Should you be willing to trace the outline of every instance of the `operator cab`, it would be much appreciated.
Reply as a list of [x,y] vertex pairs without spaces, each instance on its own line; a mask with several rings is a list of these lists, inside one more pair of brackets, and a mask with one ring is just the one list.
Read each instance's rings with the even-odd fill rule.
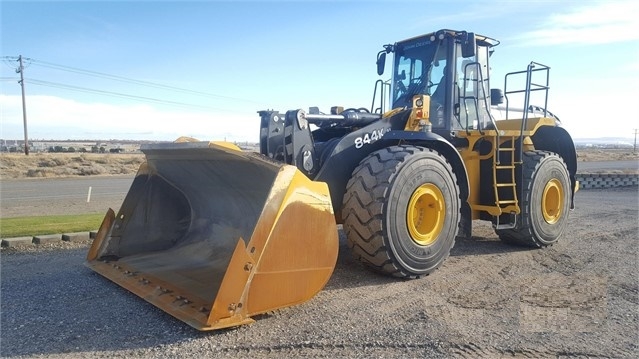
[[492,122],[490,115],[491,97],[489,71],[489,58],[492,47],[498,45],[498,41],[490,38],[463,31],[441,30],[435,33],[428,34],[398,42],[393,45],[386,45],[384,50],[378,55],[378,74],[383,73],[385,54],[394,52],[393,72],[390,92],[392,108],[412,107],[412,96],[423,94],[430,96],[430,119],[432,131],[449,139],[452,131],[480,129],[490,128]]

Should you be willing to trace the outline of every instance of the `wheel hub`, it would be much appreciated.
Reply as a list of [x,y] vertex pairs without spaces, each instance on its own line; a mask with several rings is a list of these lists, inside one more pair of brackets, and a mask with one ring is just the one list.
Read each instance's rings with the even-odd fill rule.
[[557,178],[552,178],[546,185],[543,191],[541,207],[543,216],[545,221],[550,224],[556,223],[560,218],[562,214],[563,202],[564,195],[561,183]]
[[438,187],[430,183],[419,186],[412,194],[408,204],[407,217],[407,224],[408,230],[413,241],[420,245],[426,246],[435,242],[442,230],[445,218],[445,212],[446,204],[442,193]]

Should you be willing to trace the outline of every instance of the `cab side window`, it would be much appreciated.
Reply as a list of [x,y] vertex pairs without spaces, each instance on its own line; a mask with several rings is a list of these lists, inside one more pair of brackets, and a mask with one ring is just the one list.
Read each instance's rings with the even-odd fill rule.
[[480,122],[484,129],[490,120],[489,110],[486,104],[490,104],[489,93],[488,63],[487,48],[479,45],[476,57],[466,58],[461,57],[461,47],[457,44],[456,73],[454,87],[454,99],[456,111],[455,112],[456,121],[453,123],[453,127],[459,129],[477,129]]

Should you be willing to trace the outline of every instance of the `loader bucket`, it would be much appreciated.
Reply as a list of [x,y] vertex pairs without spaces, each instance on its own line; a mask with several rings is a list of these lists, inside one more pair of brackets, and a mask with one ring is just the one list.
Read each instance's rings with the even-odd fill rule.
[[214,330],[253,322],[250,316],[308,301],[325,286],[335,266],[338,248],[338,236],[327,184],[311,181],[293,166],[276,163],[265,157],[206,142],[192,142],[143,146],[146,161],[140,168],[117,215],[110,208],[86,257],[88,267],[198,330]]

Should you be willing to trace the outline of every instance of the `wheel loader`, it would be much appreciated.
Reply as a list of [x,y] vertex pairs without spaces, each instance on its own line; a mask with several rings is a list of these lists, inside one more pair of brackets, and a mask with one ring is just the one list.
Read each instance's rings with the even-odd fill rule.
[[[506,74],[503,89],[491,89],[489,59],[499,41],[467,31],[442,30],[384,46],[377,56],[377,71],[380,76],[386,71],[386,56],[392,53],[391,80],[376,82],[371,109],[335,107],[326,114],[318,110],[260,111],[260,153],[247,152],[230,143],[198,142],[191,139],[142,146],[147,161],[141,166],[119,211],[109,210],[88,253],[87,266],[198,330],[220,329],[253,322],[252,316],[305,302],[320,292],[332,275],[338,252],[338,224],[342,225],[353,257],[371,270],[399,278],[416,278],[430,274],[446,260],[457,237],[471,237],[473,220],[490,221],[498,237],[507,243],[540,248],[554,244],[564,231],[578,185],[575,176],[577,165],[574,143],[555,115],[547,111],[549,67],[531,61],[526,70]],[[536,95],[544,104],[530,104]]]

